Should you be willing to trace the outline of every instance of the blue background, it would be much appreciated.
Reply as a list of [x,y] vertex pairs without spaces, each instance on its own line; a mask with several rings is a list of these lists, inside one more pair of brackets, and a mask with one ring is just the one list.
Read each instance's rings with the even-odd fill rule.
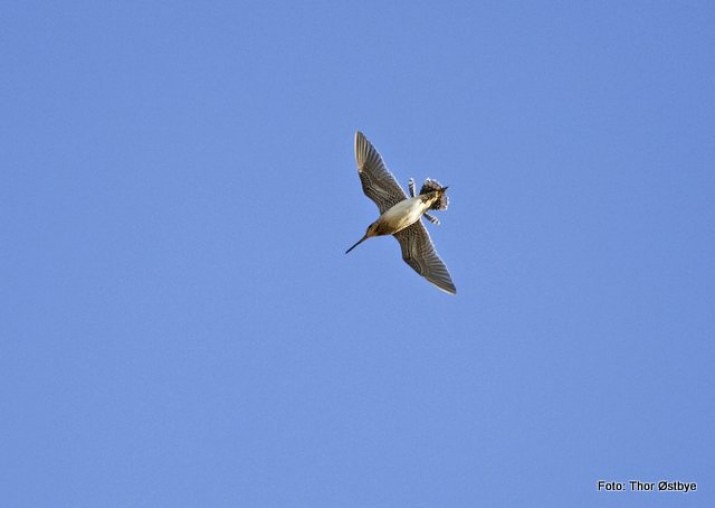
[[[715,424],[715,8],[711,2],[148,2],[4,2],[0,8],[0,504],[13,507],[62,506],[434,507],[511,506],[715,506]],[[346,257],[343,253],[377,216],[376,207],[361,192],[353,155],[354,130],[366,132],[400,182],[431,177],[450,186],[451,204],[439,227],[427,226],[460,291],[456,298],[439,292],[404,264],[393,238],[371,239]],[[596,481],[697,481],[695,493],[598,493]]]

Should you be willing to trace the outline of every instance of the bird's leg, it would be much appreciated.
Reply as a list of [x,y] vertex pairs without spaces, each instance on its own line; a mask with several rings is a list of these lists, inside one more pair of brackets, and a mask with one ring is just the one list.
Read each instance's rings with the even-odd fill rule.
[[408,184],[409,189],[410,197],[415,197],[415,182],[413,178],[410,178]]
[[439,225],[440,223],[439,219],[427,213],[423,213],[424,217],[432,223],[432,224]]

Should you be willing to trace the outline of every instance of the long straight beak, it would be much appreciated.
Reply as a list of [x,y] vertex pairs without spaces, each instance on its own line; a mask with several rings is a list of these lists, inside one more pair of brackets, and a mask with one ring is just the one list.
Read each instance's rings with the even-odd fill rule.
[[366,234],[357,242],[345,252],[345,254],[349,253],[351,251],[360,244],[368,238],[367,234]]

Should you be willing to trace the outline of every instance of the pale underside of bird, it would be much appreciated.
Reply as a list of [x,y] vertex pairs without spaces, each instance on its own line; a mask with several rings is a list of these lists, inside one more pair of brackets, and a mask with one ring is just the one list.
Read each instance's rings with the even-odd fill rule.
[[376,221],[369,225],[365,234],[360,240],[346,251],[346,254],[368,238],[374,236],[393,235],[398,241],[401,247],[403,260],[418,273],[440,289],[451,294],[456,294],[456,288],[444,263],[437,254],[428,232],[421,220],[422,215],[434,224],[439,224],[439,220],[429,214],[427,210],[444,210],[448,207],[447,189],[434,180],[427,179],[420,190],[416,195],[414,180],[410,179],[409,184],[410,198],[405,192],[383,162],[379,153],[359,130],[355,135],[355,154],[358,171],[364,193],[376,204],[381,215]]

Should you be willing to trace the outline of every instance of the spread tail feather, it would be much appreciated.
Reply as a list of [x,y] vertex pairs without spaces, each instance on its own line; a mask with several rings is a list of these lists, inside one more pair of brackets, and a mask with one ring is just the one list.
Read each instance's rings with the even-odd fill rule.
[[436,210],[446,210],[448,207],[449,199],[445,192],[448,187],[443,187],[440,183],[434,180],[428,178],[425,181],[420,190],[420,194],[425,194],[433,192],[439,192],[439,197],[430,208]]

